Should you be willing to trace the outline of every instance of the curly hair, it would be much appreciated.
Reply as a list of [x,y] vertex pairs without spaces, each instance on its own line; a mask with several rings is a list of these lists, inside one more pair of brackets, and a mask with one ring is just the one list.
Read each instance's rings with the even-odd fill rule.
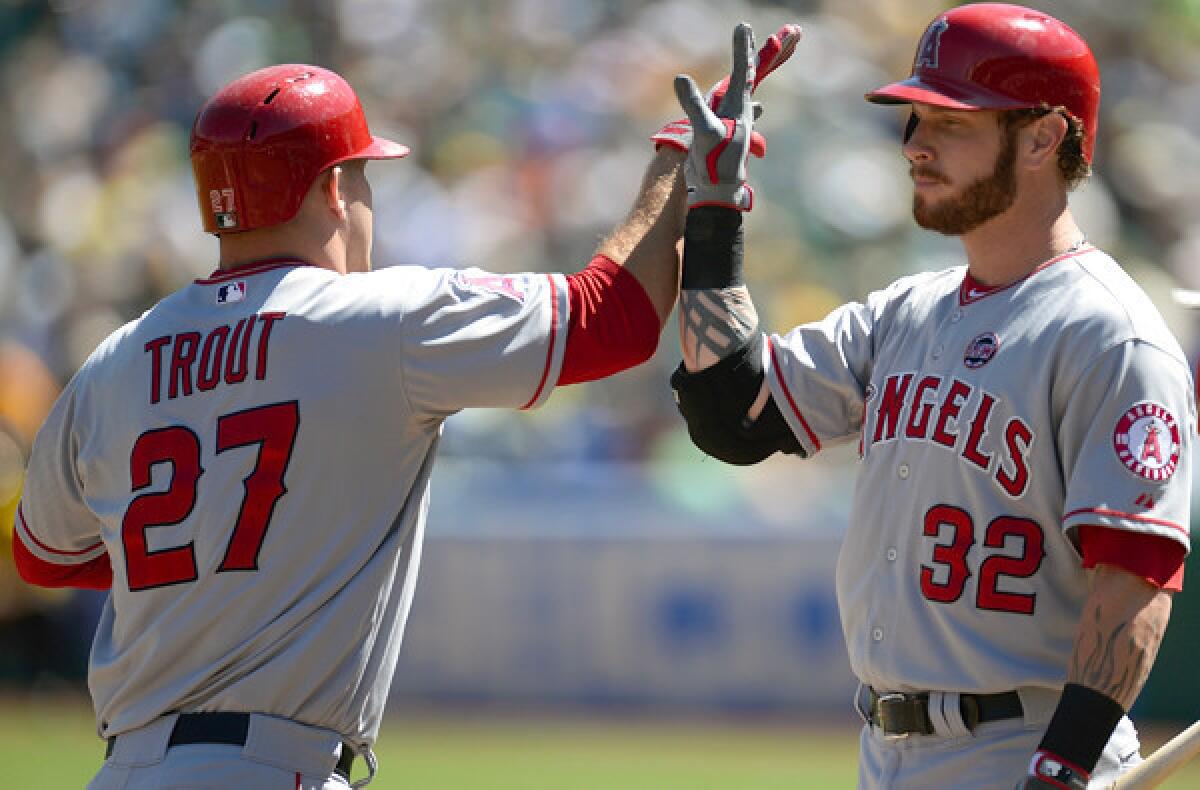
[[1044,104],[1042,107],[1002,111],[1000,115],[1001,123],[1009,134],[1021,127],[1052,112],[1057,112],[1067,120],[1068,130],[1057,150],[1057,161],[1060,173],[1069,190],[1074,190],[1091,176],[1091,166],[1083,154],[1085,134],[1082,122],[1063,106],[1052,107]]

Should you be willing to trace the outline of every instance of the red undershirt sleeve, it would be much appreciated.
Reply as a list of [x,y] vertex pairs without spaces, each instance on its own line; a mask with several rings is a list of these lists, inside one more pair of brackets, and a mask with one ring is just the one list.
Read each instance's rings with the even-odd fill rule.
[[1101,563],[1120,568],[1144,579],[1154,586],[1174,592],[1182,590],[1184,566],[1187,550],[1182,544],[1169,538],[1094,525],[1081,525],[1078,530],[1084,568],[1092,568]]
[[596,255],[583,271],[567,275],[570,313],[564,358],[557,384],[562,385],[597,380],[635,366],[649,359],[656,349],[662,327],[653,304],[642,286],[634,276],[606,256]]
[[112,571],[109,557],[107,553],[81,564],[61,565],[48,562],[37,557],[25,546],[15,530],[12,535],[12,549],[14,562],[21,578],[31,585],[50,588],[68,587],[85,589],[104,590],[112,589]]

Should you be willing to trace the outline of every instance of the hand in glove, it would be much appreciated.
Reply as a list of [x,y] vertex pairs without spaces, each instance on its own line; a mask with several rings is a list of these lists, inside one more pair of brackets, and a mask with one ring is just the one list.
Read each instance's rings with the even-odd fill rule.
[[753,128],[753,112],[750,97],[755,77],[755,67],[750,54],[753,50],[753,35],[749,26],[743,23],[735,28],[733,38],[733,64],[728,88],[715,111],[707,104],[691,77],[682,74],[675,78],[674,89],[693,129],[693,140],[685,165],[689,209],[701,206],[716,206],[748,211],[752,206],[752,191],[746,182],[746,161],[750,151]]
[[[802,34],[802,28],[796,24],[785,24],[769,38],[758,51],[751,88],[752,94],[765,77],[789,59],[794,52]],[[693,138],[691,122],[685,118],[667,123],[661,130],[651,137],[658,147],[665,145],[687,152],[690,148]],[[730,81],[728,75],[711,88],[704,98],[709,107],[715,111],[726,94]],[[755,132],[751,136],[751,154],[757,157],[765,156],[766,144],[762,136]],[[756,121],[762,107],[756,103],[754,117]]]

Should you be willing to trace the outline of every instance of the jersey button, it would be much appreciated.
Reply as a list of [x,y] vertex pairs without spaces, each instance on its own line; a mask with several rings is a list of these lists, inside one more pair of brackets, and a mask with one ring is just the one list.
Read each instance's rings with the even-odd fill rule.
[[883,641],[884,632],[881,628],[875,627],[872,632],[872,639],[877,642]]
[[909,466],[906,464],[901,464],[898,468],[898,476],[902,479],[907,479],[909,476]]
[[951,323],[958,323],[964,316],[964,312],[960,309],[955,310],[950,319]]
[[887,560],[893,562],[897,560],[898,554],[897,550],[894,548],[888,548],[886,552],[886,556]]
[[940,344],[934,348],[930,356],[934,359],[938,359],[942,354],[944,350],[944,345]]

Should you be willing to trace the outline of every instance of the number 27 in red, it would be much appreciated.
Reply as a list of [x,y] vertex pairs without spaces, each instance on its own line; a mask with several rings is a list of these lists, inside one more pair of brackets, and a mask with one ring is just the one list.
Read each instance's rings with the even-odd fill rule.
[[[129,589],[135,591],[193,581],[198,577],[193,540],[178,546],[155,550],[148,549],[147,530],[177,524],[185,520],[196,506],[199,477],[203,474],[200,439],[187,427],[175,426],[144,432],[135,442],[129,462],[134,493],[150,485],[154,465],[168,462],[172,467],[171,483],[166,491],[142,494],[132,501],[122,521],[122,536]],[[216,572],[257,569],[258,558],[275,505],[286,491],[283,480],[294,445],[299,419],[297,402],[288,401],[225,415],[217,420],[216,453],[251,445],[259,445],[255,467],[243,481],[241,508],[222,561]]]

